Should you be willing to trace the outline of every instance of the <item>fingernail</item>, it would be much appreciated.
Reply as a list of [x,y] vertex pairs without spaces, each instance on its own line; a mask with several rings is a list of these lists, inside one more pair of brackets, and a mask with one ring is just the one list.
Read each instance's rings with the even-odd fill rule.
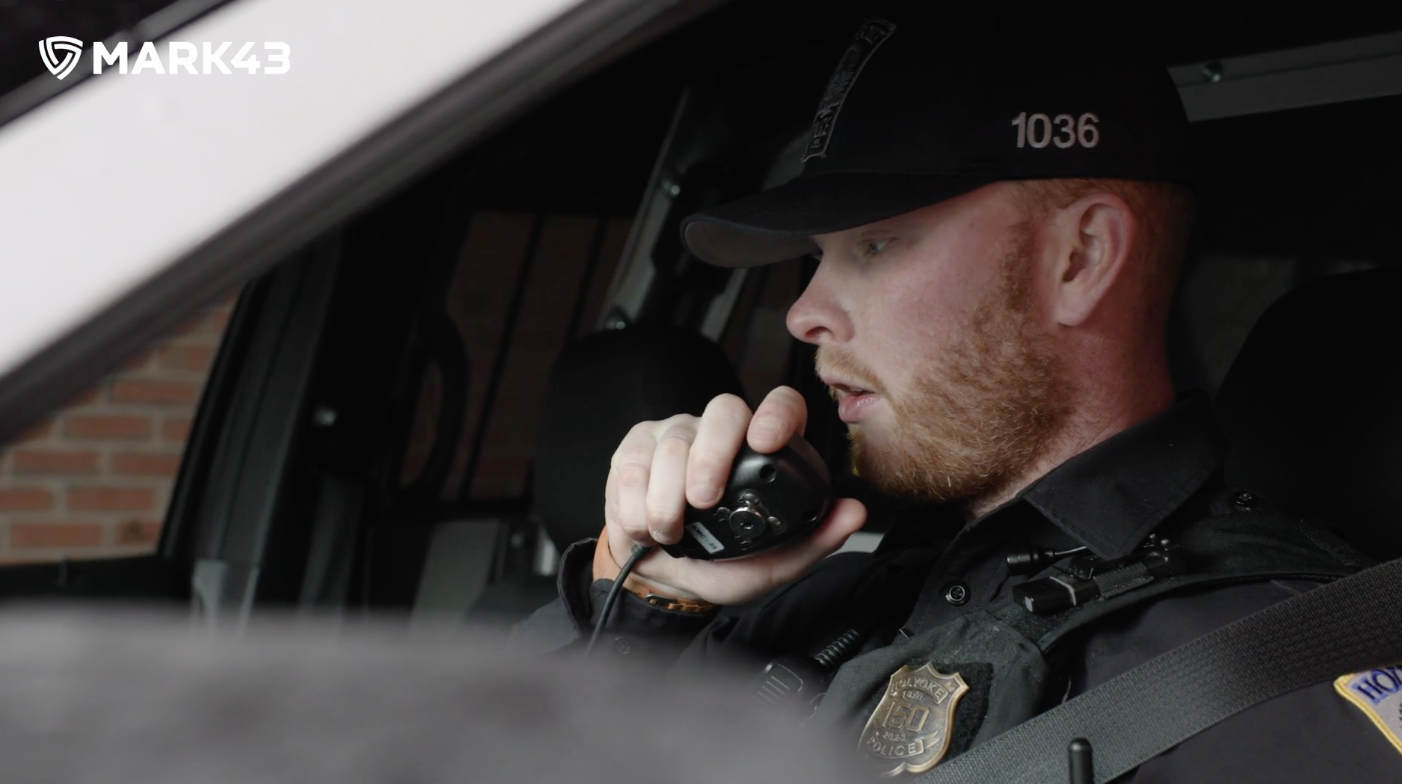
[[778,422],[770,418],[766,417],[757,421],[756,433],[762,440],[773,441],[778,440],[780,429]]

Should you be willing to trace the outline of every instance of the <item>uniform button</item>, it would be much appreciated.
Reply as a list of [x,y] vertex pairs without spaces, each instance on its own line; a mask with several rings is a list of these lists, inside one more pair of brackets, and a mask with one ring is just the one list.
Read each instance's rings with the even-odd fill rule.
[[613,650],[619,655],[625,656],[631,653],[632,648],[631,641],[625,637],[615,637],[612,642]]
[[968,590],[966,585],[957,582],[948,586],[945,591],[944,596],[947,602],[956,606],[965,604],[968,600]]
[[1258,498],[1252,493],[1248,491],[1242,491],[1235,494],[1233,498],[1233,504],[1242,509],[1251,509],[1258,505]]

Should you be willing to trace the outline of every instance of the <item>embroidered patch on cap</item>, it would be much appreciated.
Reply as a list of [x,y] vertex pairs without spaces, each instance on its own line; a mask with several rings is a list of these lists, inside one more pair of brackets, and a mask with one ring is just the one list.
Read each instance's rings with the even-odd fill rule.
[[866,20],[859,29],[854,39],[839,62],[827,86],[813,121],[812,135],[806,148],[802,161],[825,156],[835,122],[845,100],[857,77],[874,52],[895,31],[895,24],[880,18]]
[[1335,688],[1339,693],[1364,712],[1398,751],[1402,753],[1402,665],[1343,676],[1335,680]]

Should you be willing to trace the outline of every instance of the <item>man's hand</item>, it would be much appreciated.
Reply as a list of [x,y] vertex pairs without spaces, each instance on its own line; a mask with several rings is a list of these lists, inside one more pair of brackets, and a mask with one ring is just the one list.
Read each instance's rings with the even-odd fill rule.
[[[685,505],[705,510],[718,504],[743,440],[760,453],[774,453],[805,429],[807,404],[796,390],[782,385],[771,392],[752,415],[745,401],[729,393],[712,399],[700,418],[683,414],[660,421],[642,422],[632,428],[613,455],[605,492],[606,543],[617,564],[626,560],[633,545],[675,544],[682,537]],[[825,520],[808,537],[751,557],[717,562],[674,558],[659,549],[640,562],[634,572],[661,591],[677,598],[700,599],[721,605],[748,601],[795,579],[811,565],[840,547],[866,521],[866,508],[856,499],[837,499]]]

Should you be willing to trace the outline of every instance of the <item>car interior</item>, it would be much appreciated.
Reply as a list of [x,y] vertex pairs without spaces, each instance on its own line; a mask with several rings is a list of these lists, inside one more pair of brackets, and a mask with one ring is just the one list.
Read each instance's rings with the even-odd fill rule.
[[[370,614],[418,622],[508,625],[551,599],[560,551],[603,527],[602,490],[610,452],[634,422],[701,410],[716,393],[733,392],[756,404],[775,384],[793,385],[809,404],[808,439],[828,461],[838,495],[862,498],[873,511],[868,527],[848,547],[872,548],[905,505],[876,495],[850,474],[844,427],[813,369],[813,348],[789,337],[783,316],[817,266],[810,258],[747,271],[711,268],[683,250],[677,224],[694,210],[787,180],[830,70],[870,3],[732,2],[659,34],[574,79],[243,285],[198,407],[155,551],[147,555],[0,566],[0,598],[105,598],[191,605],[211,623],[238,624],[259,613],[315,612],[348,618]],[[1159,43],[1193,121],[1198,215],[1171,322],[1170,351],[1177,388],[1211,393],[1232,447],[1227,480],[1295,514],[1330,522],[1354,546],[1380,562],[1402,554],[1402,329],[1393,309],[1402,299],[1402,258],[1394,228],[1402,208],[1402,156],[1396,144],[1402,99],[1402,7],[1348,0],[1329,4],[1187,2],[1103,3]],[[939,14],[930,4],[910,4],[907,13]]]

